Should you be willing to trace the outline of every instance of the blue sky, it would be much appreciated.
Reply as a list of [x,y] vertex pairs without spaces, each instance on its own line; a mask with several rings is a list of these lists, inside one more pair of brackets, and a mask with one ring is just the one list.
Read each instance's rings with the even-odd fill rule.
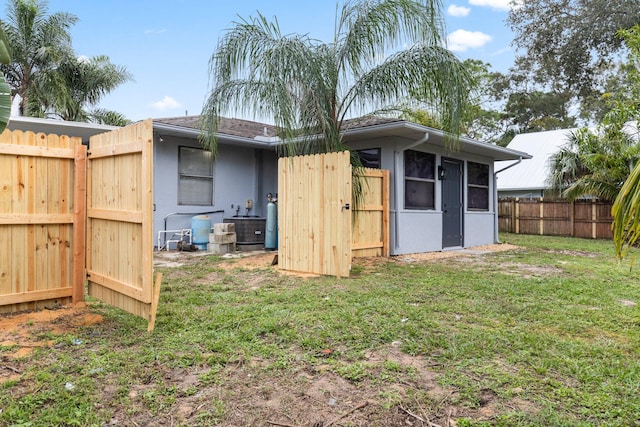
[[[68,0],[48,0],[49,12],[59,11],[72,13],[78,17],[78,22],[71,30],[74,48],[78,54],[87,56],[108,55],[113,63],[124,66],[133,74],[135,81],[123,85],[103,99],[100,106],[121,112],[131,120],[199,114],[208,89],[208,61],[216,46],[218,38],[240,17],[255,16],[257,11],[270,18],[276,16],[284,33],[308,33],[311,37],[325,41],[331,39],[336,9],[336,0],[295,1],[287,0],[241,0],[234,2],[215,0],[112,0],[105,1]],[[509,0],[443,0],[450,48],[462,59],[473,58],[491,63],[494,70],[505,71],[513,64],[512,35],[505,23],[508,12]]]

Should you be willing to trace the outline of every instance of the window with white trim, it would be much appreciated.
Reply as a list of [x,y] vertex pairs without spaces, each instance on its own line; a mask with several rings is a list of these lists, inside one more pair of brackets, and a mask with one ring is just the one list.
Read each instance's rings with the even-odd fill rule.
[[426,210],[433,210],[435,207],[435,156],[434,154],[411,150],[405,150],[404,155],[405,187],[405,198],[405,209]]
[[467,206],[469,210],[482,211],[489,211],[489,165],[471,162],[467,162]]
[[211,152],[203,149],[191,147],[180,146],[178,160],[178,205],[193,205],[212,206],[214,201],[213,157]]

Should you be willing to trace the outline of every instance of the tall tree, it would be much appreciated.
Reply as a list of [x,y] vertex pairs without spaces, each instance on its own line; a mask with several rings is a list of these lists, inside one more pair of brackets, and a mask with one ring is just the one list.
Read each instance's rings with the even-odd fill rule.
[[514,43],[521,52],[516,61],[516,68],[524,71],[539,85],[546,91],[573,92],[581,102],[587,100],[586,107],[598,97],[612,69],[611,64],[624,50],[624,45],[615,33],[620,29],[628,29],[640,22],[640,10],[637,0],[526,0],[518,3],[518,7],[512,8],[507,20],[515,34]]
[[[42,115],[52,112],[64,120],[73,121],[93,121],[93,114],[90,108],[94,108],[104,96],[124,82],[131,80],[131,76],[124,67],[120,67],[112,64],[107,56],[102,55],[89,58],[79,58],[75,56],[66,56],[57,66],[54,73],[47,73],[47,78],[40,80],[36,86],[36,91],[41,102],[39,111],[31,111],[32,115]],[[106,118],[106,111],[100,111],[100,117]]]
[[57,12],[47,16],[47,2],[36,0],[9,0],[6,19],[0,20],[0,26],[6,34],[9,42],[12,59],[11,63],[0,67],[6,76],[12,91],[13,96],[17,95],[21,98],[19,108],[22,115],[26,113],[30,102],[39,103],[39,99],[32,99],[34,88],[38,79],[45,79],[47,72],[51,71],[59,61],[71,52],[71,37],[69,33],[70,27],[77,21],[77,17],[69,13]]
[[630,134],[624,124],[612,123],[601,124],[596,131],[585,128],[578,129],[569,136],[567,144],[559,151],[551,157],[549,182],[551,189],[561,196],[570,200],[586,197],[595,197],[607,201],[613,201],[619,193],[621,187],[640,157],[640,146],[636,137]]
[[[640,24],[628,30],[623,30],[619,32],[629,50],[629,84],[615,100],[612,110],[607,118],[632,134],[636,141],[640,143],[640,86]],[[631,173],[624,183],[613,205],[612,213],[614,220],[612,226],[617,255],[621,258],[625,256],[629,248],[634,246],[640,237],[640,162],[636,162]]]
[[361,116],[383,110],[412,94],[429,101],[447,122],[448,129],[455,133],[459,131],[461,115],[468,98],[468,75],[460,61],[444,47],[444,31],[439,0],[373,0],[346,3],[338,8],[333,41],[324,44],[305,35],[283,35],[277,21],[270,21],[262,15],[238,22],[224,35],[210,61],[212,87],[203,109],[203,143],[215,153],[218,118],[230,113],[248,113],[273,122],[281,131],[289,154],[337,151],[344,150],[341,135],[345,118]]

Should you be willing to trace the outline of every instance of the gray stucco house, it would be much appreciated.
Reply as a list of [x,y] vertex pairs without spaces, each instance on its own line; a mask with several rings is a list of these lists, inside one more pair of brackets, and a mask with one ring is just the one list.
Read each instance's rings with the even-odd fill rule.
[[[390,254],[395,255],[474,246],[493,243],[497,240],[496,189],[493,161],[526,159],[531,157],[526,153],[463,138],[455,151],[448,150],[443,132],[402,120],[374,118],[349,122],[344,132],[344,141],[359,153],[365,166],[390,169]],[[215,223],[236,214],[239,205],[241,214],[265,215],[267,193],[277,193],[277,147],[280,142],[271,126],[239,119],[223,119],[219,127],[219,145],[217,158],[214,163],[198,143],[198,116],[154,119],[155,143],[155,170],[156,230],[163,229],[165,217],[175,212],[220,211],[212,214]],[[203,170],[202,182],[192,183],[190,177],[183,173],[188,166],[181,163],[196,159],[204,165],[210,164],[212,168]],[[189,216],[171,216],[167,228],[188,227]],[[245,205],[250,198],[254,206],[247,213]]]
[[[497,191],[494,161],[529,159],[528,153],[462,138],[454,150],[448,150],[444,132],[402,120],[374,118],[349,122],[344,130],[344,141],[359,153],[364,165],[390,170],[390,251],[391,255],[445,250],[494,243],[497,239]],[[154,142],[154,237],[162,230],[191,228],[191,218],[195,215],[208,213],[213,223],[238,215],[266,216],[267,193],[277,194],[277,148],[280,143],[272,126],[240,119],[224,119],[220,122],[218,157],[214,160],[199,144],[198,116],[153,119]],[[84,137],[114,129],[106,126],[48,120],[19,118],[10,122],[9,128]]]

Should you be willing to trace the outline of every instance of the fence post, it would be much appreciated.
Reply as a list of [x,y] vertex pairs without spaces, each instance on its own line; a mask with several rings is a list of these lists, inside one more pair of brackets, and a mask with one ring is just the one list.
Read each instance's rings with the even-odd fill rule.
[[540,235],[544,235],[544,202],[543,197],[540,197],[539,200],[540,205],[539,209],[540,213],[539,226],[539,233]]
[[74,168],[74,195],[73,230],[73,257],[72,298],[72,303],[77,303],[84,300],[85,267],[86,217],[86,177],[87,155],[87,147],[79,142],[75,147]]
[[575,237],[575,200],[570,201],[570,215],[571,237]]
[[592,201],[592,210],[591,214],[592,226],[592,238],[595,239],[597,238],[597,209],[596,202],[593,198]]
[[520,200],[517,196],[515,199],[515,210],[514,208],[515,214],[515,219],[514,224],[515,230],[515,234],[519,234],[519,229],[520,229],[519,225],[520,220],[519,211],[519,204]]

